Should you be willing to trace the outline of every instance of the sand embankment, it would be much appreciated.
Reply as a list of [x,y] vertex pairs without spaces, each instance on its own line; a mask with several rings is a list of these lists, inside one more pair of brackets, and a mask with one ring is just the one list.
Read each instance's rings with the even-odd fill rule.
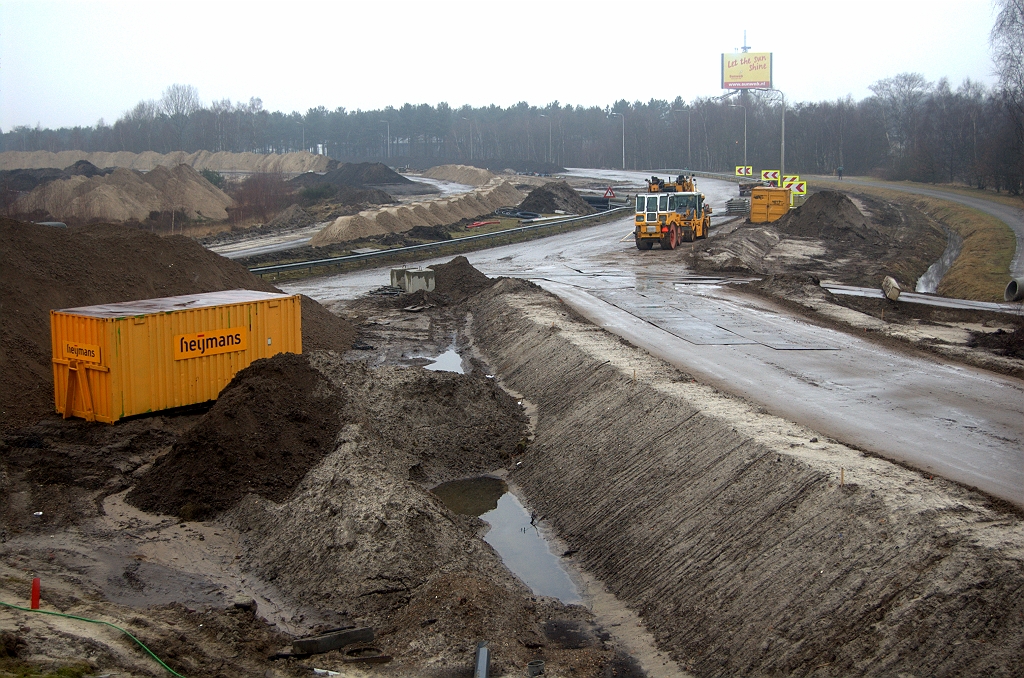
[[474,186],[482,186],[487,184],[497,176],[487,170],[471,166],[456,164],[431,167],[421,174],[429,178]]
[[407,231],[417,226],[447,226],[467,218],[471,219],[489,214],[499,207],[518,204],[523,198],[523,194],[501,178],[493,178],[490,182],[468,193],[444,199],[411,203],[403,206],[364,211],[355,215],[340,217],[320,231],[311,239],[310,244],[316,247],[351,241],[370,236]]
[[1024,521],[970,489],[856,451],[701,384],[596,326],[580,322],[557,300],[524,281],[504,279],[472,305],[474,344],[503,382],[537,407],[536,437],[511,474],[538,515],[545,515],[581,565],[635,612],[678,664],[700,676],[771,675],[1015,675],[1024,637]]
[[96,220],[112,222],[143,221],[153,212],[184,212],[189,219],[221,221],[227,219],[227,208],[233,205],[232,199],[188,165],[178,165],[172,168],[159,166],[145,174],[125,168],[119,168],[107,175],[90,177],[76,176],[51,182],[37,187],[17,201],[16,207],[19,213],[45,212],[58,219],[75,219],[86,222]]
[[43,151],[28,152],[8,151],[0,153],[0,170],[51,168],[66,168],[81,160],[86,160],[99,168],[118,167],[143,171],[149,171],[159,166],[170,167],[185,164],[199,170],[207,169],[220,172],[279,173],[295,174],[309,172],[322,172],[328,169],[329,157],[302,152],[275,154],[238,153],[202,151],[187,153],[181,151],[163,154],[150,151],[141,153],[65,151],[58,153]]

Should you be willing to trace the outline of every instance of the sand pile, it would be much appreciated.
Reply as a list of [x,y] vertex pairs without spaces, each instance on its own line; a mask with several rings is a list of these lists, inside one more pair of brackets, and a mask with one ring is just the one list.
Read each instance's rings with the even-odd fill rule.
[[781,233],[799,237],[818,238],[825,240],[878,239],[881,235],[846,195],[836,191],[821,191],[811,195],[801,207],[788,213],[774,223],[774,227]]
[[[54,411],[49,322],[49,310],[89,305],[231,289],[278,290],[233,261],[218,256],[189,239],[180,236],[162,237],[134,228],[103,225],[64,229],[56,229],[0,219],[0,313],[0,375],[0,428],[12,428],[29,423]],[[311,300],[302,299],[304,351],[325,348],[342,351],[350,347],[355,333],[350,325]]]
[[297,204],[293,204],[274,217],[266,226],[271,229],[279,230],[302,228],[313,225],[316,220]]
[[519,206],[522,210],[546,214],[551,214],[559,210],[572,214],[585,215],[592,214],[597,211],[585,201],[576,191],[563,181],[545,184],[533,190]]
[[354,187],[358,188],[367,186],[382,185],[412,184],[413,182],[381,163],[370,163],[344,163],[324,173],[308,172],[300,175],[290,180],[292,184],[304,187],[323,185],[339,187]]
[[426,177],[444,181],[448,181],[467,185],[480,186],[487,184],[494,179],[495,175],[488,170],[466,165],[453,164],[431,167],[421,174]]
[[198,170],[207,169],[217,171],[263,173],[280,173],[325,172],[337,163],[325,157],[304,152],[273,154],[239,153],[199,151],[194,153],[176,152],[161,154],[150,151],[138,154],[126,152],[100,152],[68,151],[53,153],[44,151],[30,152],[7,151],[0,153],[0,170],[52,168],[68,167],[83,159],[100,168],[117,167],[146,171],[151,170],[159,166],[173,167],[183,163]]
[[223,220],[227,218],[227,208],[233,205],[231,198],[210,183],[197,171],[186,165],[179,165],[173,168],[159,167],[145,174],[119,167],[108,175],[85,176],[80,175],[54,181],[36,188],[16,202],[18,213],[44,212],[60,220],[76,219],[82,221],[144,221],[153,212],[182,211],[191,219]]
[[417,226],[447,226],[455,224],[464,219],[474,219],[491,213],[497,208],[518,202],[523,195],[507,182],[497,178],[471,192],[442,200],[420,202],[396,208],[387,208],[380,210],[366,210],[356,215],[340,217],[316,234],[309,244],[316,247],[337,243],[353,241],[370,236],[405,232]]

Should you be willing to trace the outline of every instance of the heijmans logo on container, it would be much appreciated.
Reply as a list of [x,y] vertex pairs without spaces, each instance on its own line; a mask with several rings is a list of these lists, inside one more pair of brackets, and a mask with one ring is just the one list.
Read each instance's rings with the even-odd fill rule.
[[228,328],[199,333],[174,336],[174,359],[179,360],[202,357],[212,355],[247,350],[247,328],[243,327]]
[[83,362],[96,363],[101,364],[100,347],[95,345],[64,341],[62,344],[63,357],[68,360],[77,360]]

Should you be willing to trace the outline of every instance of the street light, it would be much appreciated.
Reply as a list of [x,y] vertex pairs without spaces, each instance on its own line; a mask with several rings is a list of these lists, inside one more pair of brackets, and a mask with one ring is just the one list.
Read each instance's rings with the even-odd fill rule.
[[624,121],[625,121],[624,114],[611,112],[610,116],[618,116],[622,118],[622,169],[625,170],[625,144]]
[[388,120],[380,120],[381,123],[385,123],[387,126],[387,151],[386,156],[389,160],[391,156],[390,153],[390,126]]
[[776,92],[780,95],[782,103],[781,132],[780,155],[780,174],[779,185],[781,188],[782,179],[785,175],[784,167],[785,159],[785,114],[786,110],[785,97],[784,93],[780,90],[773,88],[765,90],[767,91]]
[[461,119],[465,120],[469,123],[470,133],[470,160],[472,163],[473,157],[473,134],[472,121],[467,117],[462,116]]
[[684,109],[671,109],[671,112],[686,112],[688,117],[688,125],[687,129],[688,131],[687,138],[688,154],[687,169],[692,169],[691,145],[690,142],[691,137],[690,132],[690,127],[692,107],[688,106]]
[[551,155],[552,157],[552,127],[551,118],[544,114],[540,114],[540,117],[548,119],[549,123],[549,144],[547,161],[552,162]]
[[743,105],[729,104],[728,107],[738,107],[744,109],[744,144],[743,163],[744,169],[747,165],[747,128],[746,107]]

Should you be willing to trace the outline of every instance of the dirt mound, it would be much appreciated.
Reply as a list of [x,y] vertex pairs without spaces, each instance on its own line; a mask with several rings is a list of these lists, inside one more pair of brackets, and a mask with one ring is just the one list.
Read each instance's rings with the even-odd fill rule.
[[88,177],[103,176],[112,172],[114,168],[109,168],[101,169],[96,166],[87,160],[82,159],[65,168],[64,172],[70,176],[84,176]]
[[333,199],[334,201],[346,206],[365,205],[377,205],[390,204],[395,202],[395,198],[385,191],[375,188],[356,188],[345,186],[338,188]]
[[1013,357],[1024,358],[1024,320],[1015,319],[1013,328],[1008,331],[999,329],[994,332],[972,332],[971,338],[969,342],[970,346],[992,349],[1002,355]]
[[210,412],[175,444],[169,453],[159,459],[126,497],[129,502],[146,511],[178,515],[185,519],[201,519],[234,506],[245,494],[254,493],[276,502],[285,500],[305,474],[331,450],[341,423],[339,413],[342,403],[325,378],[310,366],[306,355],[280,354],[269,359],[258,360],[237,374],[224,389]]
[[287,501],[273,506],[262,491],[240,503],[229,520],[249,533],[243,564],[292,595],[317,599],[324,607],[349,610],[378,623],[407,602],[410,593],[441,573],[468,568],[472,560],[485,556],[479,545],[469,538],[473,535],[415,481],[429,485],[504,466],[525,437],[527,421],[516,401],[486,377],[406,368],[368,368],[364,365],[321,356],[310,356],[310,363],[328,377],[337,400],[346,403],[339,416],[344,427],[332,452],[304,479]]
[[280,173],[323,172],[337,163],[324,156],[301,152],[277,154],[240,153],[199,151],[191,154],[179,151],[166,154],[161,154],[150,151],[138,154],[126,152],[100,152],[68,151],[53,153],[44,151],[30,152],[7,151],[0,153],[0,169],[7,170],[69,167],[79,161],[86,160],[95,166],[104,168],[119,167],[147,171],[159,166],[173,167],[182,163],[199,170],[206,169],[217,171]]
[[304,187],[314,186],[323,184],[339,187],[353,187],[360,188],[366,186],[408,184],[414,183],[381,163],[345,163],[323,174],[310,172],[303,174],[291,180],[292,184]]
[[16,207],[20,213],[44,212],[62,220],[76,219],[83,222],[96,221],[145,221],[152,212],[182,211],[191,219],[223,220],[227,218],[227,208],[233,205],[231,198],[210,183],[195,170],[187,165],[179,165],[170,169],[160,166],[145,174],[122,168],[115,169],[111,174],[79,175],[57,180],[38,186],[30,193],[17,201]]
[[466,257],[458,256],[445,264],[437,264],[429,267],[435,271],[435,284],[434,295],[444,297],[456,303],[464,300],[494,285],[498,281],[488,277],[471,265]]
[[448,181],[467,185],[478,186],[484,185],[496,177],[488,170],[471,166],[455,164],[431,167],[421,174],[426,177],[444,181]]
[[[49,310],[89,305],[241,288],[272,292],[279,291],[237,263],[210,252],[193,241],[180,236],[162,237],[130,227],[99,225],[59,230],[0,218],[0,312],[0,374],[0,429],[14,428],[54,412],[49,321]],[[350,346],[355,330],[345,321],[329,313],[313,301],[303,299],[303,350],[325,349],[344,350]]]
[[54,168],[38,169],[8,170],[0,171],[0,186],[6,190],[18,193],[28,193],[38,186],[46,184],[56,180],[68,178],[69,174]]
[[835,191],[821,191],[811,195],[802,206],[789,212],[773,224],[780,233],[801,237],[820,238],[824,240],[877,239],[880,235],[872,226],[869,220],[845,194]]
[[452,238],[451,233],[441,226],[415,226],[406,233],[408,237],[434,242],[432,241],[448,240]]
[[584,215],[593,214],[596,210],[592,207],[572,188],[565,182],[552,182],[534,189],[518,207],[522,210],[547,214],[562,211],[573,214]]
[[266,224],[270,229],[290,229],[301,228],[313,225],[316,220],[297,204],[293,204],[281,212]]

